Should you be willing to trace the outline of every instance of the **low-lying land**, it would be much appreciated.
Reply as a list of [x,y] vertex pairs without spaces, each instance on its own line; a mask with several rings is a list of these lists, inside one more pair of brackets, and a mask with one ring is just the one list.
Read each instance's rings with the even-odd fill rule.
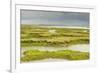
[[63,46],[61,47],[66,46],[68,46],[74,44],[78,44],[89,43],[89,29],[83,29],[69,28],[57,28],[53,27],[55,28],[50,28],[49,26],[49,28],[37,26],[27,25],[21,25],[21,44],[22,48],[24,46]]
[[29,50],[24,52],[23,51],[23,55],[24,55],[21,59],[22,62],[26,62],[31,61],[39,60],[51,58],[54,59],[52,58],[56,59],[54,58],[58,59],[62,59],[73,60],[84,60],[89,59],[89,53],[87,52],[83,52],[75,51],[67,50],[53,51],[45,51],[33,50]]
[[[66,47],[66,48],[71,45],[80,44],[89,44],[89,29],[77,28],[79,29],[75,28],[66,28],[58,27],[60,28],[53,27],[49,27],[32,25],[26,25],[22,24],[21,27],[21,50],[25,49],[23,48],[25,47],[36,46],[34,47],[38,46],[37,47],[41,46],[46,47]],[[64,59],[71,60],[84,60],[89,59],[89,52],[83,52],[70,50],[66,50],[50,51],[42,51],[34,49],[32,50],[28,49],[30,50],[23,51],[21,57],[21,62],[27,62],[32,61],[45,59],[52,58]]]

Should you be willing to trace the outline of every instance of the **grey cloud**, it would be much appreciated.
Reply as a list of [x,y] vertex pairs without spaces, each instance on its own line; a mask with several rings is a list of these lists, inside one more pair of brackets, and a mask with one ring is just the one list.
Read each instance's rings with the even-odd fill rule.
[[51,25],[55,24],[56,25],[71,26],[78,26],[89,27],[89,13],[84,13],[80,12],[82,13],[76,12],[59,12],[45,11],[41,11],[27,10],[21,10],[21,23],[24,24],[48,24],[46,25],[50,24],[48,25],[52,24]]

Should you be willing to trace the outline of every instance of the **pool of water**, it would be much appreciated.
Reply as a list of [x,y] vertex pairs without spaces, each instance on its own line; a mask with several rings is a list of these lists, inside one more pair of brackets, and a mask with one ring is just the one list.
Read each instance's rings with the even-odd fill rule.
[[48,47],[38,46],[40,47],[35,46],[27,47],[23,47],[21,50],[21,52],[28,50],[34,50],[47,51],[51,51],[64,50],[69,50],[78,51],[85,52],[89,52],[89,44],[76,44],[78,45],[73,45],[66,47]]

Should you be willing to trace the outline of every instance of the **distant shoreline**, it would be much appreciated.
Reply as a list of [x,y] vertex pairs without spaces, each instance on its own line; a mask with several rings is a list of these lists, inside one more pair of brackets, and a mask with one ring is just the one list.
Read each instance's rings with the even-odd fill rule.
[[39,27],[43,27],[52,28],[50,27],[55,28],[69,28],[80,29],[90,29],[86,27],[77,27],[65,26],[41,26]]
[[36,26],[43,27],[52,28],[50,27],[55,28],[68,28],[81,29],[91,29],[88,27],[84,27],[72,26],[59,26],[53,25],[55,26],[51,25],[39,25],[33,24],[35,25],[29,24],[23,24],[21,25],[25,25]]

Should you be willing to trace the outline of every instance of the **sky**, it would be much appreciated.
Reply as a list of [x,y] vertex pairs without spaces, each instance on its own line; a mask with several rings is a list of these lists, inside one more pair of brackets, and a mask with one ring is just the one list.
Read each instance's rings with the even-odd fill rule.
[[62,12],[48,11],[42,11],[36,10],[38,11],[34,10],[21,10],[21,24],[26,24],[41,25],[49,25],[53,26],[51,25],[60,26],[72,26],[75,27],[73,26],[78,27],[89,27],[89,13],[75,12]]

